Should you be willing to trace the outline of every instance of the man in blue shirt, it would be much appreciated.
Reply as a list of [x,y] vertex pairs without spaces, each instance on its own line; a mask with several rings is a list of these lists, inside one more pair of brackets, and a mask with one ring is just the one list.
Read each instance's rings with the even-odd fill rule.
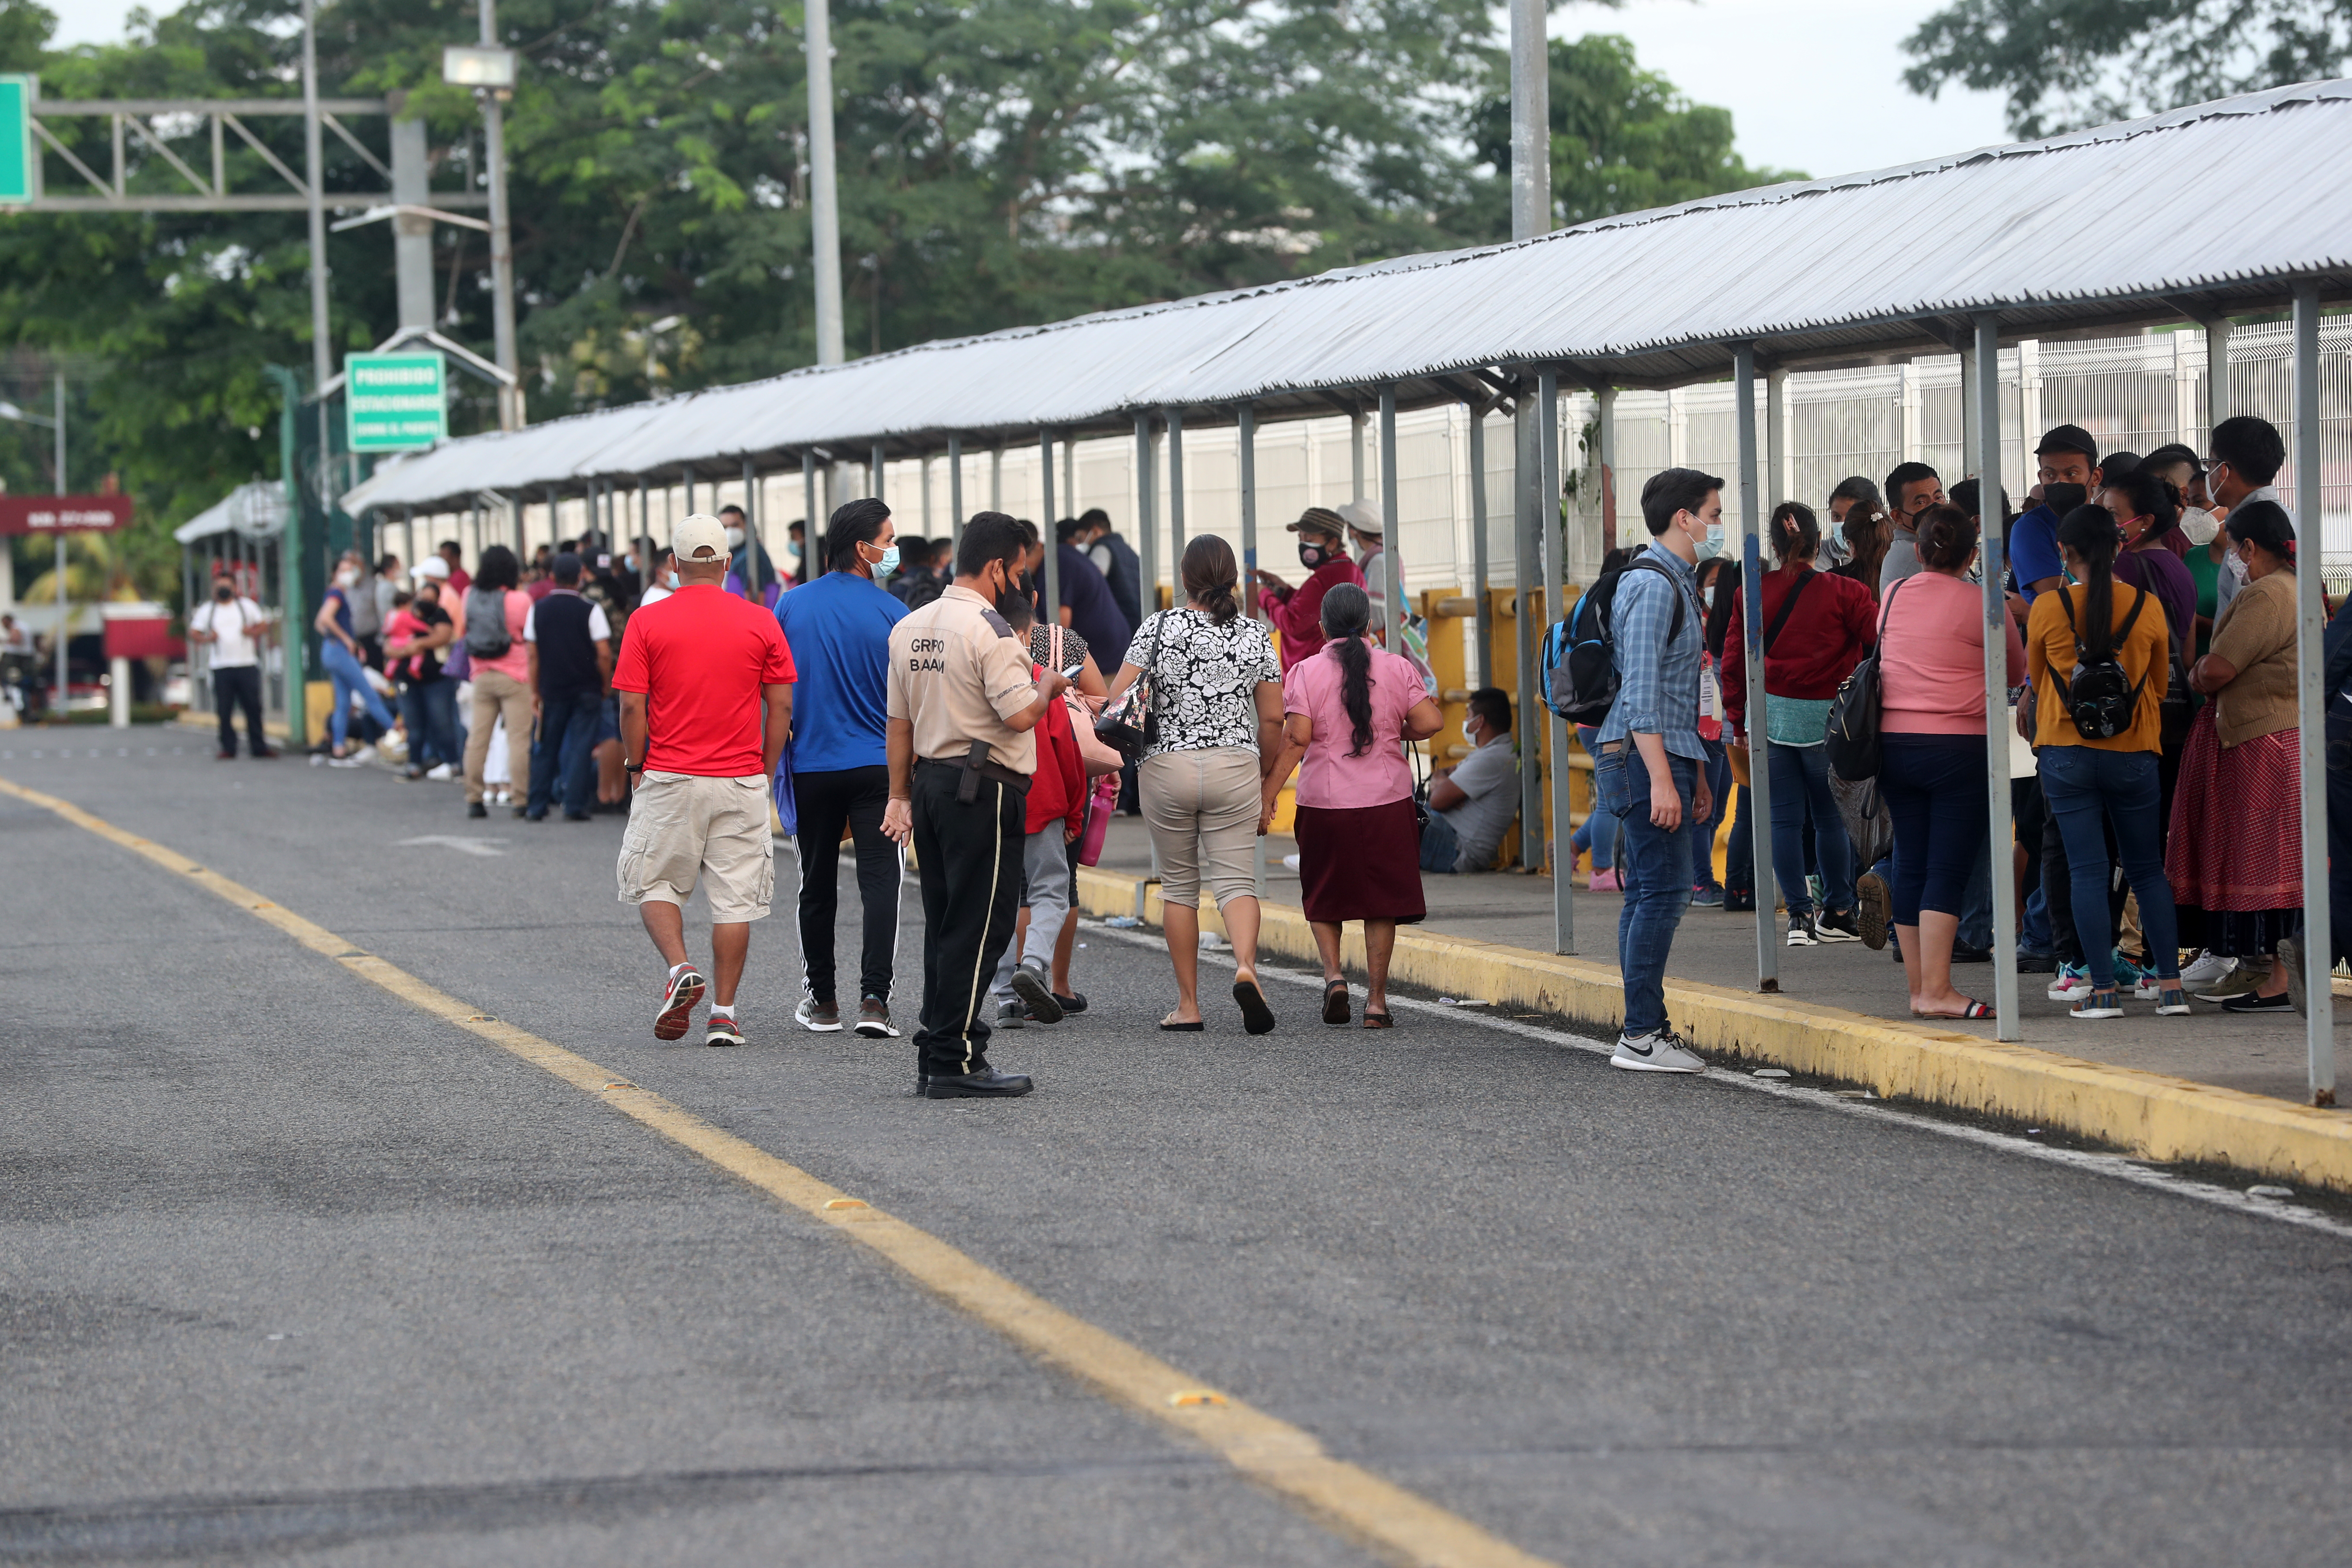
[[843,1027],[836,993],[835,951],[839,846],[845,825],[853,836],[864,920],[856,1034],[872,1038],[898,1037],[889,1012],[904,865],[900,849],[881,829],[888,795],[886,704],[889,636],[908,608],[876,582],[898,565],[895,526],[883,501],[868,498],[846,503],[833,514],[824,541],[825,574],[782,595],[775,613],[801,674],[795,728],[782,765],[791,770],[796,808],[800,883],[798,910],[805,992],[795,1019],[812,1032],[837,1032]]
[[1697,731],[1705,614],[1696,595],[1695,569],[1700,545],[1722,519],[1721,479],[1687,468],[1668,468],[1649,479],[1640,502],[1653,542],[1619,578],[1612,610],[1613,659],[1622,685],[1598,737],[1595,780],[1600,807],[1622,818],[1619,860],[1625,892],[1618,941],[1625,998],[1624,1024],[1611,1065],[1632,1070],[1698,1073],[1706,1064],[1674,1036],[1665,1014],[1663,982],[1672,940],[1691,893],[1700,826],[1712,816],[1704,745]]
[[[2056,539],[2057,525],[2062,520],[2057,510],[2043,500],[2015,521],[2008,546],[2015,584],[2027,604],[2063,584],[2064,569]],[[2044,490],[2054,485],[2077,485],[2088,491],[2098,489],[2102,477],[2095,439],[2079,426],[2066,424],[2050,429],[2036,447],[2037,486]]]

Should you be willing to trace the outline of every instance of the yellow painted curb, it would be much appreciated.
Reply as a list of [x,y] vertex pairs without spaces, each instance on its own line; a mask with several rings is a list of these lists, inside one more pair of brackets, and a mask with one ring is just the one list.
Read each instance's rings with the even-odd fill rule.
[[[1678,1032],[1709,1053],[1868,1086],[1883,1098],[1901,1097],[2025,1121],[2099,1140],[2154,1161],[2206,1163],[2352,1192],[2352,1115],[2169,1077],[1778,997],[1669,978],[1665,992]],[[1556,1016],[1598,1029],[1615,1030],[1622,1019],[1622,976],[1610,965],[1407,928],[1399,931],[1390,973],[1401,982]],[[1269,903],[1263,906],[1260,942],[1265,952],[1305,960],[1317,957],[1311,931],[1298,908]],[[1139,884],[1130,878],[1082,868],[1079,903],[1097,916],[1136,914]],[[1346,963],[1360,971],[1364,960],[1360,926],[1349,926],[1342,944]],[[1159,885],[1147,883],[1140,914],[1149,924],[1160,922]],[[1202,910],[1203,927],[1223,931],[1213,909]]]

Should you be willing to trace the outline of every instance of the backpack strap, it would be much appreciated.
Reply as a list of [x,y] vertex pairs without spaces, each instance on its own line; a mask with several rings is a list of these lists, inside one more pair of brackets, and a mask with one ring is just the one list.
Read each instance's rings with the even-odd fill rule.
[[[1685,621],[1686,601],[1680,584],[1665,566],[1644,553],[1628,564],[1622,571],[1646,570],[1665,578],[1674,591],[1675,610],[1669,634],[1669,642],[1679,636]],[[1607,633],[1613,640],[1613,627]],[[1613,612],[1613,595],[1609,608]]]

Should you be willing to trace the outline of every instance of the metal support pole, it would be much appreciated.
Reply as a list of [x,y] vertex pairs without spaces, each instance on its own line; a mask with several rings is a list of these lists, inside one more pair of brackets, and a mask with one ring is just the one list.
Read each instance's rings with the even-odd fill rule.
[[766,558],[772,567],[772,560],[764,533],[764,509],[761,504],[759,479],[753,460],[748,454],[742,460],[742,472],[747,537],[751,547],[747,554],[746,590],[749,596],[756,603],[764,602],[760,584],[760,562]]
[[1002,489],[1003,446],[1000,440],[992,449],[990,478],[990,510],[1003,512]]
[[1477,403],[1465,405],[1468,416],[1467,454],[1474,539],[1473,542],[1475,646],[1472,666],[1476,687],[1482,689],[1492,686],[1492,608],[1489,601],[1491,572],[1487,488],[1485,451],[1485,406]]
[[[816,295],[816,353],[819,364],[839,364],[845,361],[831,49],[827,0],[811,0],[804,8],[805,59],[807,81],[814,282]],[[813,507],[807,524],[813,531],[815,520]]]
[[[1237,410],[1237,456],[1240,520],[1242,539],[1240,586],[1244,613],[1255,618],[1262,616],[1254,573],[1257,564],[1257,533],[1255,455],[1256,420],[1254,402],[1244,402]],[[1269,894],[1268,838],[1262,834],[1253,840],[1254,889],[1262,900]]]
[[696,512],[695,481],[694,469],[689,466],[681,468],[685,514],[691,515]]
[[1365,452],[1367,416],[1360,409],[1349,415],[1350,435],[1350,500],[1367,499]]
[[1549,707],[1540,700],[1538,654],[1544,627],[1538,623],[1541,601],[1531,595],[1540,584],[1535,520],[1539,462],[1537,437],[1538,411],[1523,392],[1517,399],[1514,426],[1515,453],[1514,471],[1515,616],[1518,713],[1515,729],[1519,740],[1521,805],[1521,869],[1531,872],[1543,869],[1546,855],[1541,828],[1543,807],[1540,736],[1548,726]]
[[872,444],[869,464],[870,493],[875,500],[887,501],[885,484],[887,454],[885,443],[878,439]]
[[2231,381],[2229,353],[2230,319],[2224,316],[2207,322],[2204,328],[2207,359],[2206,383],[2207,432],[2231,416]]
[[[1247,401],[1239,406],[1237,438],[1244,606],[1246,614],[1255,618],[1263,616],[1251,574],[1257,568],[1257,531],[1255,457],[1256,423],[1255,404]],[[1263,894],[1263,855],[1260,858],[1261,890]]]
[[1171,542],[1169,567],[1178,590],[1176,596],[1181,600],[1181,563],[1186,545],[1185,479],[1183,462],[1181,410],[1171,408],[1165,411],[1168,458]]
[[[518,374],[511,226],[506,179],[502,94],[498,89],[483,94],[485,137],[493,289],[494,353],[499,368],[510,376]],[[519,382],[498,391],[501,429],[519,429],[523,422],[523,394]],[[499,46],[494,0],[479,0],[479,43],[486,48]]]
[[1078,510],[1075,459],[1075,442],[1066,438],[1062,446],[1063,482],[1060,492],[1062,510],[1074,518]]
[[2021,1040],[2017,955],[2016,908],[2006,647],[2005,548],[2000,527],[2000,447],[1999,407],[1999,318],[1986,312],[1974,317],[1976,373],[1970,389],[1977,400],[1972,425],[1979,447],[1970,455],[1979,479],[1979,515],[1982,520],[1983,627],[1990,819],[1990,886],[1992,909],[1996,1038],[2005,1041]]
[[1600,464],[1605,471],[1601,478],[1601,540],[1603,556],[1621,543],[1619,533],[1621,526],[1615,506],[1614,485],[1617,469],[1617,444],[1615,414],[1618,392],[1614,387],[1603,387],[1596,397]]
[[803,582],[813,580],[807,571],[810,552],[824,523],[818,507],[816,458],[813,450],[803,449],[801,456],[803,498],[803,552],[801,575]]
[[1380,427],[1381,505],[1384,520],[1383,543],[1385,590],[1382,612],[1386,626],[1388,651],[1402,655],[1404,648],[1404,619],[1402,563],[1399,547],[1397,515],[1398,495],[1395,468],[1397,395],[1393,384],[1383,385],[1380,395]]
[[2336,1104],[2331,983],[2333,949],[2328,880],[2325,748],[2314,742],[2325,733],[2324,653],[2322,415],[2318,284],[2297,282],[2293,294],[2295,496],[2297,550],[2297,703],[2300,730],[2301,860],[2305,910],[2301,946],[2306,1001],[2305,1034],[2311,1100],[2317,1107]]
[[1153,463],[1151,423],[1149,414],[1139,414],[1136,418],[1136,480],[1138,500],[1137,526],[1142,595],[1141,612],[1147,616],[1158,610],[1158,533],[1156,513],[1156,480]]
[[1759,990],[1778,992],[1778,934],[1774,921],[1775,885],[1771,851],[1769,749],[1767,728],[1762,597],[1764,566],[1755,413],[1755,362],[1752,343],[1735,344],[1735,416],[1738,441],[1738,526],[1742,543],[1743,641],[1747,666],[1747,724],[1750,760],[1751,832]]
[[[63,719],[68,688],[69,614],[68,598],[66,532],[61,529],[55,537],[54,580],[58,617],[53,636],[55,671],[54,698],[51,706],[52,720]],[[71,494],[68,481],[65,375],[60,371],[54,377],[54,467],[58,495]],[[289,521],[289,527],[299,527],[299,511]]]
[[[1559,511],[1560,483],[1558,378],[1556,371],[1548,367],[1538,374],[1538,489],[1544,501],[1538,519],[1540,528],[1538,556],[1543,574],[1547,624],[1558,623],[1567,615]],[[1569,761],[1570,733],[1567,721],[1546,704],[1548,767],[1554,849],[1550,856],[1555,921],[1555,952],[1575,952],[1572,897],[1571,805]]]
[[1055,497],[1053,462],[1053,438],[1050,429],[1040,427],[1039,437],[1042,507],[1039,525],[1043,552],[1044,589],[1044,623],[1049,626],[1058,624],[1061,603],[1058,544],[1054,530]]
[[1767,516],[1781,502],[1792,499],[1792,485],[1787,451],[1785,407],[1788,372],[1776,367],[1766,374],[1766,430],[1767,474],[1764,510]]
[[[961,436],[952,434],[948,437],[948,457],[950,470],[950,530],[951,544],[951,555],[959,554],[964,522],[964,512],[962,498],[962,451]],[[955,571],[951,564],[950,574]]]
[[1549,232],[1552,220],[1549,161],[1549,67],[1547,37],[1548,0],[1509,0],[1511,116],[1510,178],[1513,240],[1521,240]]

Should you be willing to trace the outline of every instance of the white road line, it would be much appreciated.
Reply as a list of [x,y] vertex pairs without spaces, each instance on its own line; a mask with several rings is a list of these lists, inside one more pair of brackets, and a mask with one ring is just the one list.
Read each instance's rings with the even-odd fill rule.
[[[1722,1068],[1713,1068],[1698,1080],[1796,1101],[1822,1110],[1939,1135],[1991,1151],[2099,1175],[2248,1215],[2352,1240],[2352,1225],[2282,1200],[2254,1197],[2243,1191],[2190,1178],[2120,1155],[2044,1146],[2020,1136],[1900,1110],[1826,1090],[1766,1079]],[[1446,1006],[1423,1000],[1391,996],[1391,1007],[1440,1016],[1556,1047],[1562,1046],[1605,1057],[1612,1053],[1614,1044],[1513,1019],[1493,1016],[1477,1008]],[[1162,941],[1156,933],[1111,928],[1089,917],[1081,928],[1131,945],[1164,951]],[[1322,976],[1262,963],[1258,974],[1320,990]],[[1202,959],[1230,964],[1231,952],[1203,950]]]

